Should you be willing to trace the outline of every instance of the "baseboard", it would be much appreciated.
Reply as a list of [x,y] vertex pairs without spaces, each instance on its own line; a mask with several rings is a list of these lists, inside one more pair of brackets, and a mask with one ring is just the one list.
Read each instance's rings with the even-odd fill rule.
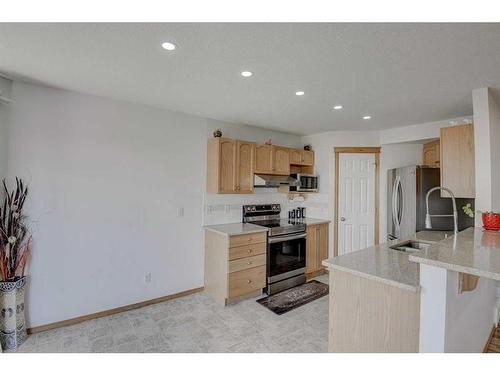
[[59,328],[80,323],[86,321],[108,316],[119,313],[148,306],[154,304],[159,303],[193,294],[204,290],[204,287],[200,287],[165,296],[145,301],[124,306],[90,314],[57,322],[30,328],[27,329],[28,334],[32,334],[47,331],[52,329]]
[[484,353],[486,353],[491,342],[495,334],[497,327],[497,325],[493,325],[493,327],[491,331],[487,341],[484,347],[483,352]]
[[325,274],[328,271],[324,269],[323,269],[321,270],[320,270],[308,273],[305,274],[306,278],[307,281],[318,276]]

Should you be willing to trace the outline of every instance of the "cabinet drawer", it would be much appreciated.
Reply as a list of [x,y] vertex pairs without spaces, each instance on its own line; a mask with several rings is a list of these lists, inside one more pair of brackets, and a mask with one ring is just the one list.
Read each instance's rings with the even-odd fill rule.
[[261,254],[265,254],[266,250],[266,245],[265,241],[260,243],[256,243],[243,246],[233,247],[229,248],[229,255],[228,259],[231,261],[237,259],[254,256]]
[[229,261],[229,273],[235,272],[252,268],[259,266],[265,266],[266,262],[266,254],[260,254],[260,255],[243,258],[235,260]]
[[229,246],[230,247],[240,246],[250,244],[266,242],[266,238],[267,238],[266,232],[259,232],[261,233],[256,233],[241,235],[232,236],[230,237]]
[[260,266],[245,270],[231,273],[229,275],[229,298],[240,296],[265,287],[265,266]]

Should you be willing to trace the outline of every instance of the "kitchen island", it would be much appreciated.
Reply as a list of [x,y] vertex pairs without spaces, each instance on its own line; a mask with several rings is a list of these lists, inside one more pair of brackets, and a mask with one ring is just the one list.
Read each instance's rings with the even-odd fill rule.
[[[449,233],[425,231],[410,237],[374,246],[338,257],[327,259],[322,263],[330,270],[330,303],[329,350],[333,352],[414,352],[481,351],[493,326],[497,281],[500,274],[500,237],[499,233],[483,233],[481,229],[471,228],[455,236],[448,236]],[[476,291],[459,293],[460,276],[462,272],[487,278],[479,281]],[[427,243],[428,248],[412,254],[390,248],[396,245],[410,240]]]

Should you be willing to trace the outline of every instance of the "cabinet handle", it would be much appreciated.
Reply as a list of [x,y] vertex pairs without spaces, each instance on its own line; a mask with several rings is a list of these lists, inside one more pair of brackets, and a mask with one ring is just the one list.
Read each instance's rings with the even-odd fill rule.
[[252,280],[247,280],[248,285],[249,284],[252,283]]
[[248,249],[248,253],[251,253],[252,251],[252,249]]
[[252,263],[253,262],[249,261],[248,260],[247,265],[251,265]]

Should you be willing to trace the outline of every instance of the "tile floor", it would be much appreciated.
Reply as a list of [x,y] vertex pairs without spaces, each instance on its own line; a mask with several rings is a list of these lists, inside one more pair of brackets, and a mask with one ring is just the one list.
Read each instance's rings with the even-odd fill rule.
[[[257,303],[252,298],[231,306],[224,307],[217,305],[206,293],[202,292],[162,303],[82,323],[29,336],[28,340],[19,348],[18,352],[326,352],[328,344],[328,296],[326,296],[279,316]],[[316,279],[328,283],[328,277],[324,275]]]

